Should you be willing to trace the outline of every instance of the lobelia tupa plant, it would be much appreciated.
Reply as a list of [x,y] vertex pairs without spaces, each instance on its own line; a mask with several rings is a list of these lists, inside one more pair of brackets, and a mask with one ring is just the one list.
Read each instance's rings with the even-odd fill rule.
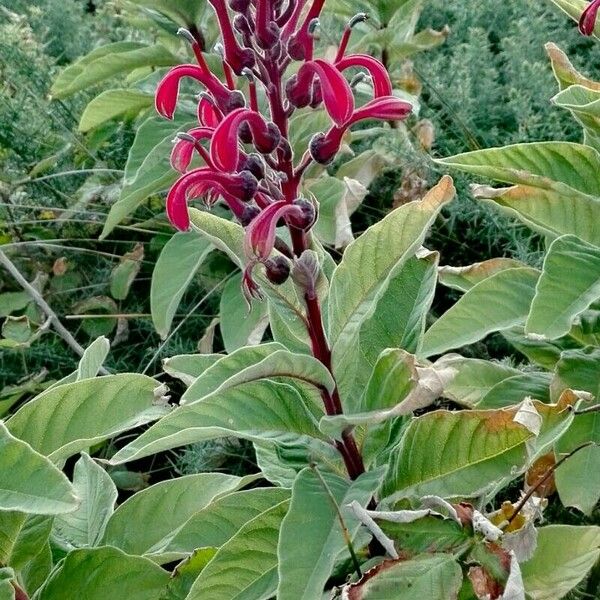
[[[383,66],[372,57],[346,53],[354,18],[330,60],[314,57],[315,35],[324,0],[211,1],[221,32],[223,81],[206,64],[199,32],[184,30],[198,63],[173,67],[157,86],[156,107],[164,117],[173,118],[183,77],[199,82],[198,123],[177,137],[170,159],[180,174],[167,195],[167,215],[179,230],[170,268],[173,276],[217,247],[243,272],[223,294],[222,315],[236,315],[237,344],[222,331],[229,353],[178,355],[164,361],[164,371],[187,387],[179,402],[169,402],[166,386],[143,374],[99,375],[110,345],[101,337],[87,349],[76,372],[46,389],[0,424],[0,598],[23,600],[105,599],[112,596],[138,600],[500,600],[552,600],[564,597],[593,571],[584,585],[595,594],[599,577],[600,527],[540,524],[555,482],[563,499],[582,483],[582,467],[596,456],[595,416],[581,404],[597,394],[598,350],[591,345],[598,331],[598,282],[582,267],[599,262],[597,220],[597,181],[576,173],[576,158],[594,170],[599,157],[591,146],[567,144],[554,151],[542,145],[528,147],[528,174],[519,163],[523,152],[491,150],[443,161],[457,167],[517,185],[489,195],[553,238],[543,273],[506,258],[466,268],[439,267],[439,255],[423,247],[429,227],[456,194],[447,175],[421,199],[398,207],[348,245],[337,265],[317,236],[323,216],[306,183],[308,175],[334,160],[350,127],[364,119],[403,120],[412,106],[396,96]],[[206,472],[156,482],[120,502],[115,482],[135,476],[136,462],[183,446],[225,437],[238,438],[253,444],[258,472],[244,477]],[[521,370],[507,364],[441,354],[482,338],[496,330],[555,371]],[[312,111],[323,105],[329,123],[302,144],[292,140],[290,117],[294,111]],[[438,281],[467,293],[428,328],[427,319]],[[345,72],[352,67],[369,72],[372,95],[361,105]],[[581,292],[574,303],[572,289],[553,293],[574,255]],[[594,83],[563,67],[562,79],[597,95]],[[589,107],[570,106],[594,141]],[[589,512],[600,494],[596,489],[579,508]],[[261,328],[251,319],[257,305],[264,309]],[[188,206],[198,198],[212,211]],[[244,310],[240,284],[253,312]],[[215,205],[224,203],[230,211],[225,218]],[[272,341],[260,343],[268,324]]]

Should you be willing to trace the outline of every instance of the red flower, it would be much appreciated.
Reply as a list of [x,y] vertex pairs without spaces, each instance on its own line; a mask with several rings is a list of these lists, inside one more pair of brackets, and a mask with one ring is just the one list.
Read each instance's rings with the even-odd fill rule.
[[375,98],[392,95],[392,84],[386,69],[384,65],[376,59],[370,56],[362,54],[353,54],[345,57],[336,62],[335,66],[341,71],[353,67],[362,67],[368,70],[373,82],[375,94]]
[[583,12],[579,21],[579,29],[582,34],[590,37],[594,32],[595,27],[599,10],[600,10],[600,0],[592,0]]
[[172,168],[182,173],[186,172],[192,160],[195,151],[200,152],[206,158],[199,144],[201,140],[209,139],[213,136],[214,129],[206,127],[200,127],[188,131],[187,134],[180,135],[172,150],[170,161]]

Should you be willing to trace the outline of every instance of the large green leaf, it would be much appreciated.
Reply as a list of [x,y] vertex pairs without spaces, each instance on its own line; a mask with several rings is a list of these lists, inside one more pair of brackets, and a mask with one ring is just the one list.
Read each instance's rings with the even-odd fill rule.
[[176,233],[163,248],[155,265],[152,277],[150,298],[152,318],[155,327],[162,339],[166,338],[170,329],[176,312],[183,296],[201,265],[213,248],[210,242],[195,232]]
[[163,367],[166,373],[173,377],[182,380],[186,386],[190,385],[211,366],[217,361],[223,357],[223,355],[215,354],[191,354],[187,355],[177,355],[163,360]]
[[415,419],[408,428],[399,444],[392,453],[388,474],[384,482],[383,491],[384,496],[405,497],[435,494],[443,497],[476,496],[491,485],[514,473],[514,468],[523,466],[527,458],[526,441],[532,437],[532,433],[514,420],[515,412],[506,410],[484,411],[474,410],[457,412],[437,411]]
[[374,314],[362,324],[360,331],[357,350],[346,353],[343,361],[335,363],[336,371],[336,378],[345,409],[354,411],[361,394],[365,388],[381,352],[388,348],[400,348],[414,354],[420,347],[427,317],[435,291],[437,279],[436,272],[439,257],[438,253],[428,253],[420,256],[410,258],[390,281],[387,289],[378,301]]
[[118,42],[98,48],[69,66],[61,72],[54,82],[50,92],[52,97],[61,99],[101,82],[116,75],[125,74],[143,67],[165,67],[177,64],[180,60],[160,44],[151,46],[135,42]]
[[149,377],[136,374],[121,374],[84,380],[49,389],[26,404],[7,421],[7,427],[11,433],[29,443],[34,449],[56,461],[64,459],[78,452],[127,430],[155,420],[169,411],[163,396],[165,388]]
[[125,89],[113,89],[103,92],[90,102],[85,109],[81,117],[79,125],[79,130],[85,133],[106,122],[120,116],[125,115],[135,116],[141,111],[149,108],[154,105],[154,95],[137,90]]
[[545,402],[550,402],[550,393],[549,386],[551,382],[551,374],[543,372],[525,372],[507,378],[493,386],[481,399],[476,406],[482,409],[501,408],[517,404],[521,402],[524,398],[529,397]]
[[363,323],[373,314],[377,302],[398,270],[420,246],[430,226],[443,206],[453,199],[455,192],[451,179],[446,177],[421,201],[408,204],[395,210],[384,219],[370,228],[346,249],[343,259],[333,274],[329,298],[329,331],[334,354],[343,355],[352,344]]
[[447,600],[457,597],[462,583],[462,572],[460,566],[451,555],[438,554],[418,556],[410,560],[394,561],[388,561],[376,567],[367,573],[360,582],[348,586],[344,591],[344,597],[348,600],[389,600],[393,599],[412,600]]
[[113,512],[117,497],[117,489],[109,474],[101,467],[86,453],[82,453],[81,457],[74,467],[73,483],[77,496],[81,499],[81,503],[77,510],[69,514],[57,516],[54,521],[53,535],[69,547],[92,547],[97,546],[103,536],[106,525]]
[[[277,348],[277,343],[252,347],[245,347],[222,359],[209,368],[186,392],[182,399],[182,404],[189,404],[197,401],[217,390],[222,392],[229,388],[238,386],[254,381],[275,378],[288,378],[307,383],[319,389],[326,389],[331,393],[335,389],[335,384],[331,375],[324,365],[319,361],[311,356],[304,354],[296,354]],[[253,358],[260,358],[257,362],[250,362]]]
[[533,600],[560,600],[583,579],[589,570],[596,562],[600,556],[600,527],[582,527],[563,525],[549,525],[538,530],[537,543],[537,549],[532,559],[524,563],[521,568],[524,585],[528,596]]
[[444,266],[438,268],[438,279],[441,284],[450,288],[465,292],[485,279],[501,271],[513,268],[525,267],[526,265],[516,260],[507,258],[496,258],[462,267]]
[[237,274],[228,281],[223,290],[220,302],[220,329],[226,351],[231,352],[245,346],[259,344],[268,325],[267,303],[261,302],[253,302],[250,311],[241,292],[242,274]]
[[52,527],[54,516],[32,515],[14,511],[0,511],[0,562],[11,567],[17,571],[22,571],[30,561],[40,553],[48,542]]
[[165,561],[164,548],[190,517],[210,504],[213,500],[239,489],[246,481],[238,477],[217,473],[201,473],[160,482],[134,495],[118,507],[108,522],[103,540],[103,544],[118,547],[130,554],[151,556],[155,560]]
[[316,422],[303,403],[299,394],[292,386],[266,381],[257,381],[215,392],[195,403],[178,408],[116,454],[110,462],[117,464],[129,461],[183,445],[230,435],[251,440],[278,440],[282,442],[296,442],[299,436],[308,436],[323,439]]
[[586,243],[574,236],[569,235],[558,238],[551,244],[545,259],[542,274],[538,282],[535,294],[525,328],[525,333],[550,339],[557,339],[567,334],[571,329],[574,319],[600,297],[600,248]]
[[35,451],[29,444],[12,436],[4,424],[0,420],[0,510],[5,511],[19,511],[32,514],[53,515],[71,512],[77,508],[79,501],[72,486],[64,474],[60,471],[44,456]]
[[530,308],[539,274],[537,270],[530,268],[519,268],[501,271],[482,281],[465,293],[460,300],[438,319],[425,333],[421,350],[423,356],[442,354],[450,349],[457,348],[476,342],[491,333],[512,327],[524,323]]
[[278,547],[279,565],[279,585],[277,595],[278,600],[313,600],[320,597],[336,561],[343,553],[348,551],[335,502],[341,511],[342,517],[351,537],[355,537],[360,525],[348,505],[355,501],[363,506],[367,505],[380,483],[383,471],[372,471],[359,477],[354,483],[332,474],[322,474],[328,491],[314,469],[308,468],[300,473],[294,483],[290,508],[282,523]]
[[259,515],[241,527],[237,533],[219,549],[213,558],[203,570],[190,591],[187,600],[203,600],[207,598],[214,600],[267,600],[273,596],[277,587],[278,578],[277,567],[278,563],[277,548],[280,527],[289,505],[289,501],[284,501]]
[[34,600],[65,600],[65,592],[68,591],[69,597],[90,600],[103,600],[122,597],[132,600],[143,600],[158,599],[168,584],[171,575],[151,561],[142,557],[130,556],[115,548],[107,547],[101,547],[92,549],[78,549],[71,552],[34,596]]
[[177,532],[169,542],[165,549],[165,553],[186,555],[199,547],[220,547],[238,532],[243,525],[274,506],[290,498],[290,490],[274,487],[272,488],[258,488],[233,493],[217,498],[206,507],[193,515]]
[[178,176],[177,172],[172,169],[170,162],[170,155],[172,147],[172,141],[178,131],[187,130],[194,126],[196,122],[190,119],[190,115],[177,115],[173,121],[155,117],[148,118],[139,128],[129,154],[125,169],[124,185],[118,201],[112,205],[100,237],[105,238],[121,221],[134,212],[139,205],[153,195],[168,189],[176,180]]
[[205,3],[199,2],[192,0],[129,0],[134,4],[160,13],[168,17],[180,25],[189,29],[200,26],[203,17],[206,13],[207,7]]

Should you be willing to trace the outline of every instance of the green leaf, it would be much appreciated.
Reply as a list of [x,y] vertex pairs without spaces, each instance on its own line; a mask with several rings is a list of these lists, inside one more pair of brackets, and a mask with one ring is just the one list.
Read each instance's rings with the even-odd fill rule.
[[152,277],[150,297],[152,318],[156,330],[162,339],[166,338],[170,330],[174,317],[182,298],[200,267],[213,248],[212,244],[207,240],[194,232],[176,233],[167,243],[162,250],[156,263]]
[[70,552],[42,587],[36,592],[35,600],[64,600],[66,589],[72,598],[79,598],[87,600],[105,600],[112,597],[123,597],[129,600],[146,600],[159,598],[169,582],[170,575],[150,560],[140,557],[130,556],[115,548],[107,547],[90,549],[78,549]]
[[25,292],[6,292],[0,295],[0,317],[6,317],[14,312],[25,309],[31,301],[31,297]]
[[41,587],[48,578],[53,568],[53,558],[50,543],[46,542],[38,553],[33,556],[21,570],[19,574],[24,586],[25,591],[31,596]]
[[[330,496],[314,469],[308,468],[300,473],[294,483],[290,508],[282,523],[278,546],[279,564],[279,585],[277,595],[278,600],[313,600],[321,597],[326,583],[338,558],[350,558],[337,511]],[[363,507],[367,505],[381,482],[383,471],[371,471],[352,482],[338,476],[325,473],[322,476],[339,509],[351,537],[357,535],[360,525],[348,505],[355,500]]]
[[125,89],[114,89],[103,92],[90,102],[85,109],[81,117],[79,125],[79,130],[84,133],[89,131],[117,117],[124,115],[128,115],[135,116],[141,111],[149,108],[154,105],[154,96],[137,90]]
[[172,168],[170,164],[170,156],[173,138],[178,131],[190,129],[197,123],[190,120],[190,115],[177,115],[173,121],[155,117],[149,118],[141,125],[137,132],[126,163],[124,184],[118,201],[112,205],[100,237],[103,240],[120,222],[136,210],[139,205],[151,196],[169,188],[176,180],[178,175]]
[[188,355],[177,355],[163,360],[163,369],[172,377],[179,379],[189,386],[212,365],[217,361],[223,357],[223,355],[215,354],[192,354]]
[[267,304],[263,302],[253,302],[250,312],[241,292],[241,286],[242,278],[241,274],[237,274],[228,281],[223,290],[220,302],[220,329],[226,351],[230,353],[244,346],[260,344],[268,324]]
[[516,260],[505,258],[494,258],[486,261],[463,267],[443,266],[438,269],[439,282],[445,286],[463,292],[467,291],[477,284],[491,276],[501,271],[514,268],[525,267],[526,265]]
[[427,315],[433,299],[437,283],[436,272],[439,257],[438,253],[427,253],[409,259],[390,282],[387,289],[378,302],[374,314],[361,326],[358,351],[346,353],[345,359],[350,363],[341,362],[335,365],[338,385],[347,410],[353,410],[364,389],[382,351],[388,348],[399,348],[415,354],[420,346],[425,327]]
[[551,375],[547,373],[527,372],[509,377],[499,382],[486,393],[477,404],[478,408],[483,409],[502,408],[520,403],[525,397],[530,397],[543,402],[550,402],[550,392],[549,388],[551,381]]
[[444,391],[444,395],[458,403],[470,406],[475,406],[498,384],[511,377],[521,375],[519,370],[500,363],[477,359],[458,357],[456,359],[450,360],[446,363],[457,371],[455,376]]
[[0,561],[18,571],[23,570],[32,559],[42,552],[49,539],[53,523],[54,516],[33,515],[12,511],[0,511]]
[[76,511],[65,515],[57,516],[54,521],[54,533],[62,543],[66,543],[68,548],[75,547],[93,547],[98,545],[103,536],[106,525],[113,511],[117,496],[117,490],[109,474],[101,467],[86,453],[82,453],[81,457],[74,467],[73,480],[73,486],[77,495],[81,499],[81,503]]
[[565,335],[570,331],[576,317],[589,307],[592,303],[600,297],[600,248],[586,243],[574,236],[567,235],[556,239],[551,245],[545,258],[542,274],[537,285],[536,292],[526,324],[524,332],[537,336],[542,336],[547,339],[556,339]]
[[407,429],[400,443],[392,453],[388,473],[383,485],[383,495],[395,498],[428,495],[432,494],[446,497],[475,496],[496,482],[512,475],[515,467],[523,467],[527,457],[525,442],[532,437],[532,433],[523,426],[514,421],[515,412],[506,410],[484,411],[475,410],[458,412],[438,411],[427,414],[414,420]]
[[103,540],[104,544],[120,548],[129,554],[150,556],[156,561],[167,562],[172,559],[163,550],[190,517],[207,506],[216,499],[238,489],[248,482],[242,478],[218,473],[202,473],[177,478],[161,482],[135,494],[117,508],[108,522]]
[[76,380],[82,380],[96,377],[109,353],[110,347],[110,342],[106,337],[102,336],[93,341],[85,350],[79,362],[76,374]]
[[329,299],[329,323],[331,343],[334,355],[343,355],[351,345],[362,324],[373,314],[377,302],[398,270],[420,246],[428,229],[443,206],[453,198],[455,191],[451,179],[446,177],[421,201],[410,203],[397,209],[368,230],[347,248],[342,261],[336,269],[332,278]]
[[405,600],[446,600],[457,597],[462,583],[462,572],[458,563],[449,555],[440,554],[432,556],[426,555],[403,561],[387,561],[376,567],[367,573],[360,582],[348,586],[344,591],[345,597],[349,600],[390,600],[394,598]]
[[501,271],[475,285],[460,298],[458,302],[439,318],[425,333],[421,350],[423,357],[441,354],[451,349],[460,347],[476,342],[491,333],[512,327],[524,323],[530,308],[539,274],[537,270],[530,268],[520,268]]
[[77,508],[79,501],[72,486],[64,474],[60,471],[45,457],[35,451],[29,444],[12,436],[4,424],[0,421],[0,510],[5,511],[19,511],[32,514],[53,515],[70,512]]
[[150,46],[135,42],[116,42],[96,49],[63,70],[54,81],[50,93],[53,98],[62,99],[119,74],[126,74],[143,67],[165,67],[174,65],[179,62],[178,58],[161,45]]
[[[545,49],[551,62],[552,68],[560,90],[563,90],[572,85],[582,85],[589,89],[600,91],[600,83],[587,78],[578,71],[569,60],[566,54],[557,46],[550,42],[545,45]],[[574,0],[584,7],[584,0]]]
[[229,257],[238,267],[243,268],[245,263],[244,242],[244,230],[240,225],[217,216],[209,212],[200,210],[190,207],[189,212],[192,228],[213,243],[214,246],[226,253]]
[[184,555],[199,547],[220,547],[236,534],[247,523],[262,513],[290,498],[290,491],[284,488],[273,488],[258,488],[233,493],[217,498],[203,509],[195,513],[177,532],[165,548],[165,552],[175,554],[180,553]]
[[26,404],[7,421],[8,430],[31,445],[34,449],[56,461],[64,459],[78,452],[127,430],[155,420],[168,411],[163,395],[165,390],[164,386],[158,386],[153,378],[135,374],[122,374],[111,376],[93,378],[49,389]]
[[199,25],[202,21],[207,9],[206,4],[196,2],[189,0],[129,0],[134,4],[156,11],[168,17],[180,25],[189,29]]
[[563,597],[581,581],[596,562],[600,556],[600,527],[582,527],[563,525],[549,525],[538,530],[537,549],[532,559],[522,564],[521,569],[525,589],[529,597],[533,600],[557,600]]
[[183,445],[230,435],[251,440],[277,440],[281,442],[293,442],[298,440],[298,436],[308,436],[323,439],[316,422],[303,403],[298,393],[293,387],[268,381],[257,381],[210,394],[198,402],[178,408],[118,452],[111,461],[115,465]]
[[191,554],[176,567],[173,572],[165,594],[159,600],[184,600],[186,599],[193,584],[203,569],[214,556],[216,552],[216,548],[210,547],[202,547],[192,551]]
[[285,501],[259,515],[241,527],[237,534],[222,546],[201,573],[189,593],[187,600],[203,600],[207,598],[214,600],[266,600],[272,597],[277,587],[277,547],[280,526],[289,506],[289,501]]
[[593,147],[597,150],[600,150],[600,90],[594,90],[581,85],[573,85],[556,95],[552,100],[554,104],[562,108],[568,109],[584,128],[585,139],[585,143]]
[[[232,387],[238,387],[246,383],[274,378],[288,378],[307,383],[319,389],[324,389],[332,393],[335,387],[335,382],[326,367],[319,361],[311,356],[304,354],[294,354],[286,350],[276,349],[277,344],[269,344],[267,349],[264,344],[251,352],[251,347],[243,348],[209,368],[187,391],[182,398],[182,404],[190,404],[198,401],[214,391],[222,392]],[[260,357],[259,352],[265,354],[262,360],[250,364],[246,362],[250,356]],[[231,372],[231,367],[242,362],[246,363],[235,372]]]
[[125,253],[121,258],[119,263],[112,271],[110,275],[110,288],[111,296],[117,300],[125,300],[129,293],[131,287],[141,268],[141,264],[144,257],[144,250],[142,245],[137,243],[132,251]]

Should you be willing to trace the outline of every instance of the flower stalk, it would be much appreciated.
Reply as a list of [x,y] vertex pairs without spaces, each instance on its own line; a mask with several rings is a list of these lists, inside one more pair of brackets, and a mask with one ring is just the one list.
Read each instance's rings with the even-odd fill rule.
[[[308,261],[317,208],[301,194],[303,176],[312,165],[330,163],[339,151],[346,133],[354,124],[365,119],[404,120],[412,110],[411,105],[394,96],[389,76],[383,64],[370,56],[346,54],[352,28],[367,18],[362,12],[348,23],[333,62],[314,57],[315,37],[325,0],[228,0],[208,0],[215,12],[221,33],[220,48],[224,64],[225,84],[210,70],[202,54],[203,42],[195,32],[180,32],[191,45],[197,64],[175,66],[158,85],[155,108],[166,118],[173,118],[177,103],[181,78],[191,78],[203,86],[198,105],[198,127],[178,135],[171,157],[173,167],[183,173],[167,196],[167,215],[177,229],[189,229],[188,202],[200,198],[209,208],[216,202],[224,202],[245,230],[246,265],[242,288],[248,302],[262,298],[262,291],[253,274],[261,267],[272,285],[284,284],[293,272],[305,268],[300,287],[305,307],[305,322],[313,355],[333,374],[330,345],[326,334],[315,284],[320,266]],[[291,118],[296,111],[308,108],[325,110],[331,119],[331,128],[315,135],[303,154],[295,157],[289,138]],[[348,431],[335,443],[353,480],[364,472],[363,460],[352,434]],[[373,85],[373,99],[359,109],[355,105],[353,84],[345,76],[349,69],[365,71]],[[337,388],[332,392],[322,390],[323,405],[328,416],[343,413],[343,404]],[[277,234],[277,228],[283,225],[290,231],[291,250]],[[297,60],[301,63],[292,75],[287,74],[288,67]],[[191,168],[196,156],[204,165]]]

